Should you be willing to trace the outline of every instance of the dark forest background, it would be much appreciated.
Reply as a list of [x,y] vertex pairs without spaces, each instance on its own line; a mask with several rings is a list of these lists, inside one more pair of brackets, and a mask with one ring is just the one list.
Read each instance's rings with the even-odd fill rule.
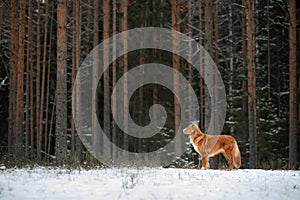
[[[235,137],[239,144],[242,156],[242,167],[247,168],[284,169],[298,169],[300,157],[299,151],[300,107],[300,68],[296,58],[300,56],[299,1],[269,0],[262,1],[254,0],[171,0],[152,0],[142,1],[136,0],[104,1],[90,0],[85,1],[79,0],[70,1],[64,0],[51,1],[47,0],[0,0],[0,162],[10,166],[39,163],[47,165],[78,164],[85,166],[101,165],[85,149],[77,135],[72,118],[71,103],[72,87],[79,65],[96,45],[115,34],[132,28],[151,27],[160,27],[177,30],[192,37],[209,52],[217,65],[226,87],[227,105],[226,120],[222,134],[229,134]],[[179,121],[178,112],[179,107],[172,92],[161,86],[152,84],[144,86],[131,97],[128,109],[136,123],[143,125],[149,123],[149,108],[156,103],[162,104],[168,112],[168,119],[159,136],[148,141],[135,140],[123,134],[112,119],[109,96],[117,80],[130,69],[144,63],[161,63],[176,68],[191,82],[200,102],[200,114],[199,125],[205,132],[205,123],[202,119],[205,114],[205,84],[199,74],[184,61],[174,54],[153,49],[147,49],[133,52],[117,59],[104,74],[98,85],[98,119],[104,130],[110,134],[114,142],[123,148],[132,151],[143,151],[163,145],[172,139]],[[175,167],[195,167],[198,161],[198,157],[191,144],[179,148],[186,148],[186,153],[171,165]],[[222,167],[224,161],[220,155],[211,161],[212,167]]]

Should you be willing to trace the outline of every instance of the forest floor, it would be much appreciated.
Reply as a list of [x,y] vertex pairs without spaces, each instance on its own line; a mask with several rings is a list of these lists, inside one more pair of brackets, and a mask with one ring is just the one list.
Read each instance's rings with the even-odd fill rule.
[[175,169],[154,168],[136,169],[130,169],[126,168],[120,169],[113,168],[88,170],[70,170],[66,169],[38,167],[33,169],[4,169],[0,170],[0,199],[10,200],[11,199],[54,199],[59,200],[72,199],[240,199],[290,199],[299,199],[300,195],[300,171],[277,171],[255,170],[235,170],[231,171],[217,170]]

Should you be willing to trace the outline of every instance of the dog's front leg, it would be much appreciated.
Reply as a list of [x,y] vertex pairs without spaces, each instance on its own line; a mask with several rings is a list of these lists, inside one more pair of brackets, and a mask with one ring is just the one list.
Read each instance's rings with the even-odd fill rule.
[[200,169],[201,161],[201,157],[199,157],[198,160],[198,164],[197,169]]
[[204,156],[203,158],[202,156],[202,168],[200,169],[205,169],[203,170],[209,169],[209,160],[208,156]]

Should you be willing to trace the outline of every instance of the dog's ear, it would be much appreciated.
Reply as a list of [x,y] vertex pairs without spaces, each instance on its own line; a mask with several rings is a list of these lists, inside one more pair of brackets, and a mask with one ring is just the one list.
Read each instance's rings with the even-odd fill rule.
[[198,128],[198,125],[196,124],[192,124],[192,127],[196,129]]

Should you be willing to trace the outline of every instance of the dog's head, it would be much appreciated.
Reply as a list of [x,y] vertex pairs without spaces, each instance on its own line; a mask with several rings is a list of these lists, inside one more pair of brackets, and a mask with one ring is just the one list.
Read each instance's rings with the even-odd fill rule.
[[188,125],[184,130],[183,128],[183,133],[189,135],[198,134],[196,133],[200,132],[198,126],[194,124],[192,124]]

